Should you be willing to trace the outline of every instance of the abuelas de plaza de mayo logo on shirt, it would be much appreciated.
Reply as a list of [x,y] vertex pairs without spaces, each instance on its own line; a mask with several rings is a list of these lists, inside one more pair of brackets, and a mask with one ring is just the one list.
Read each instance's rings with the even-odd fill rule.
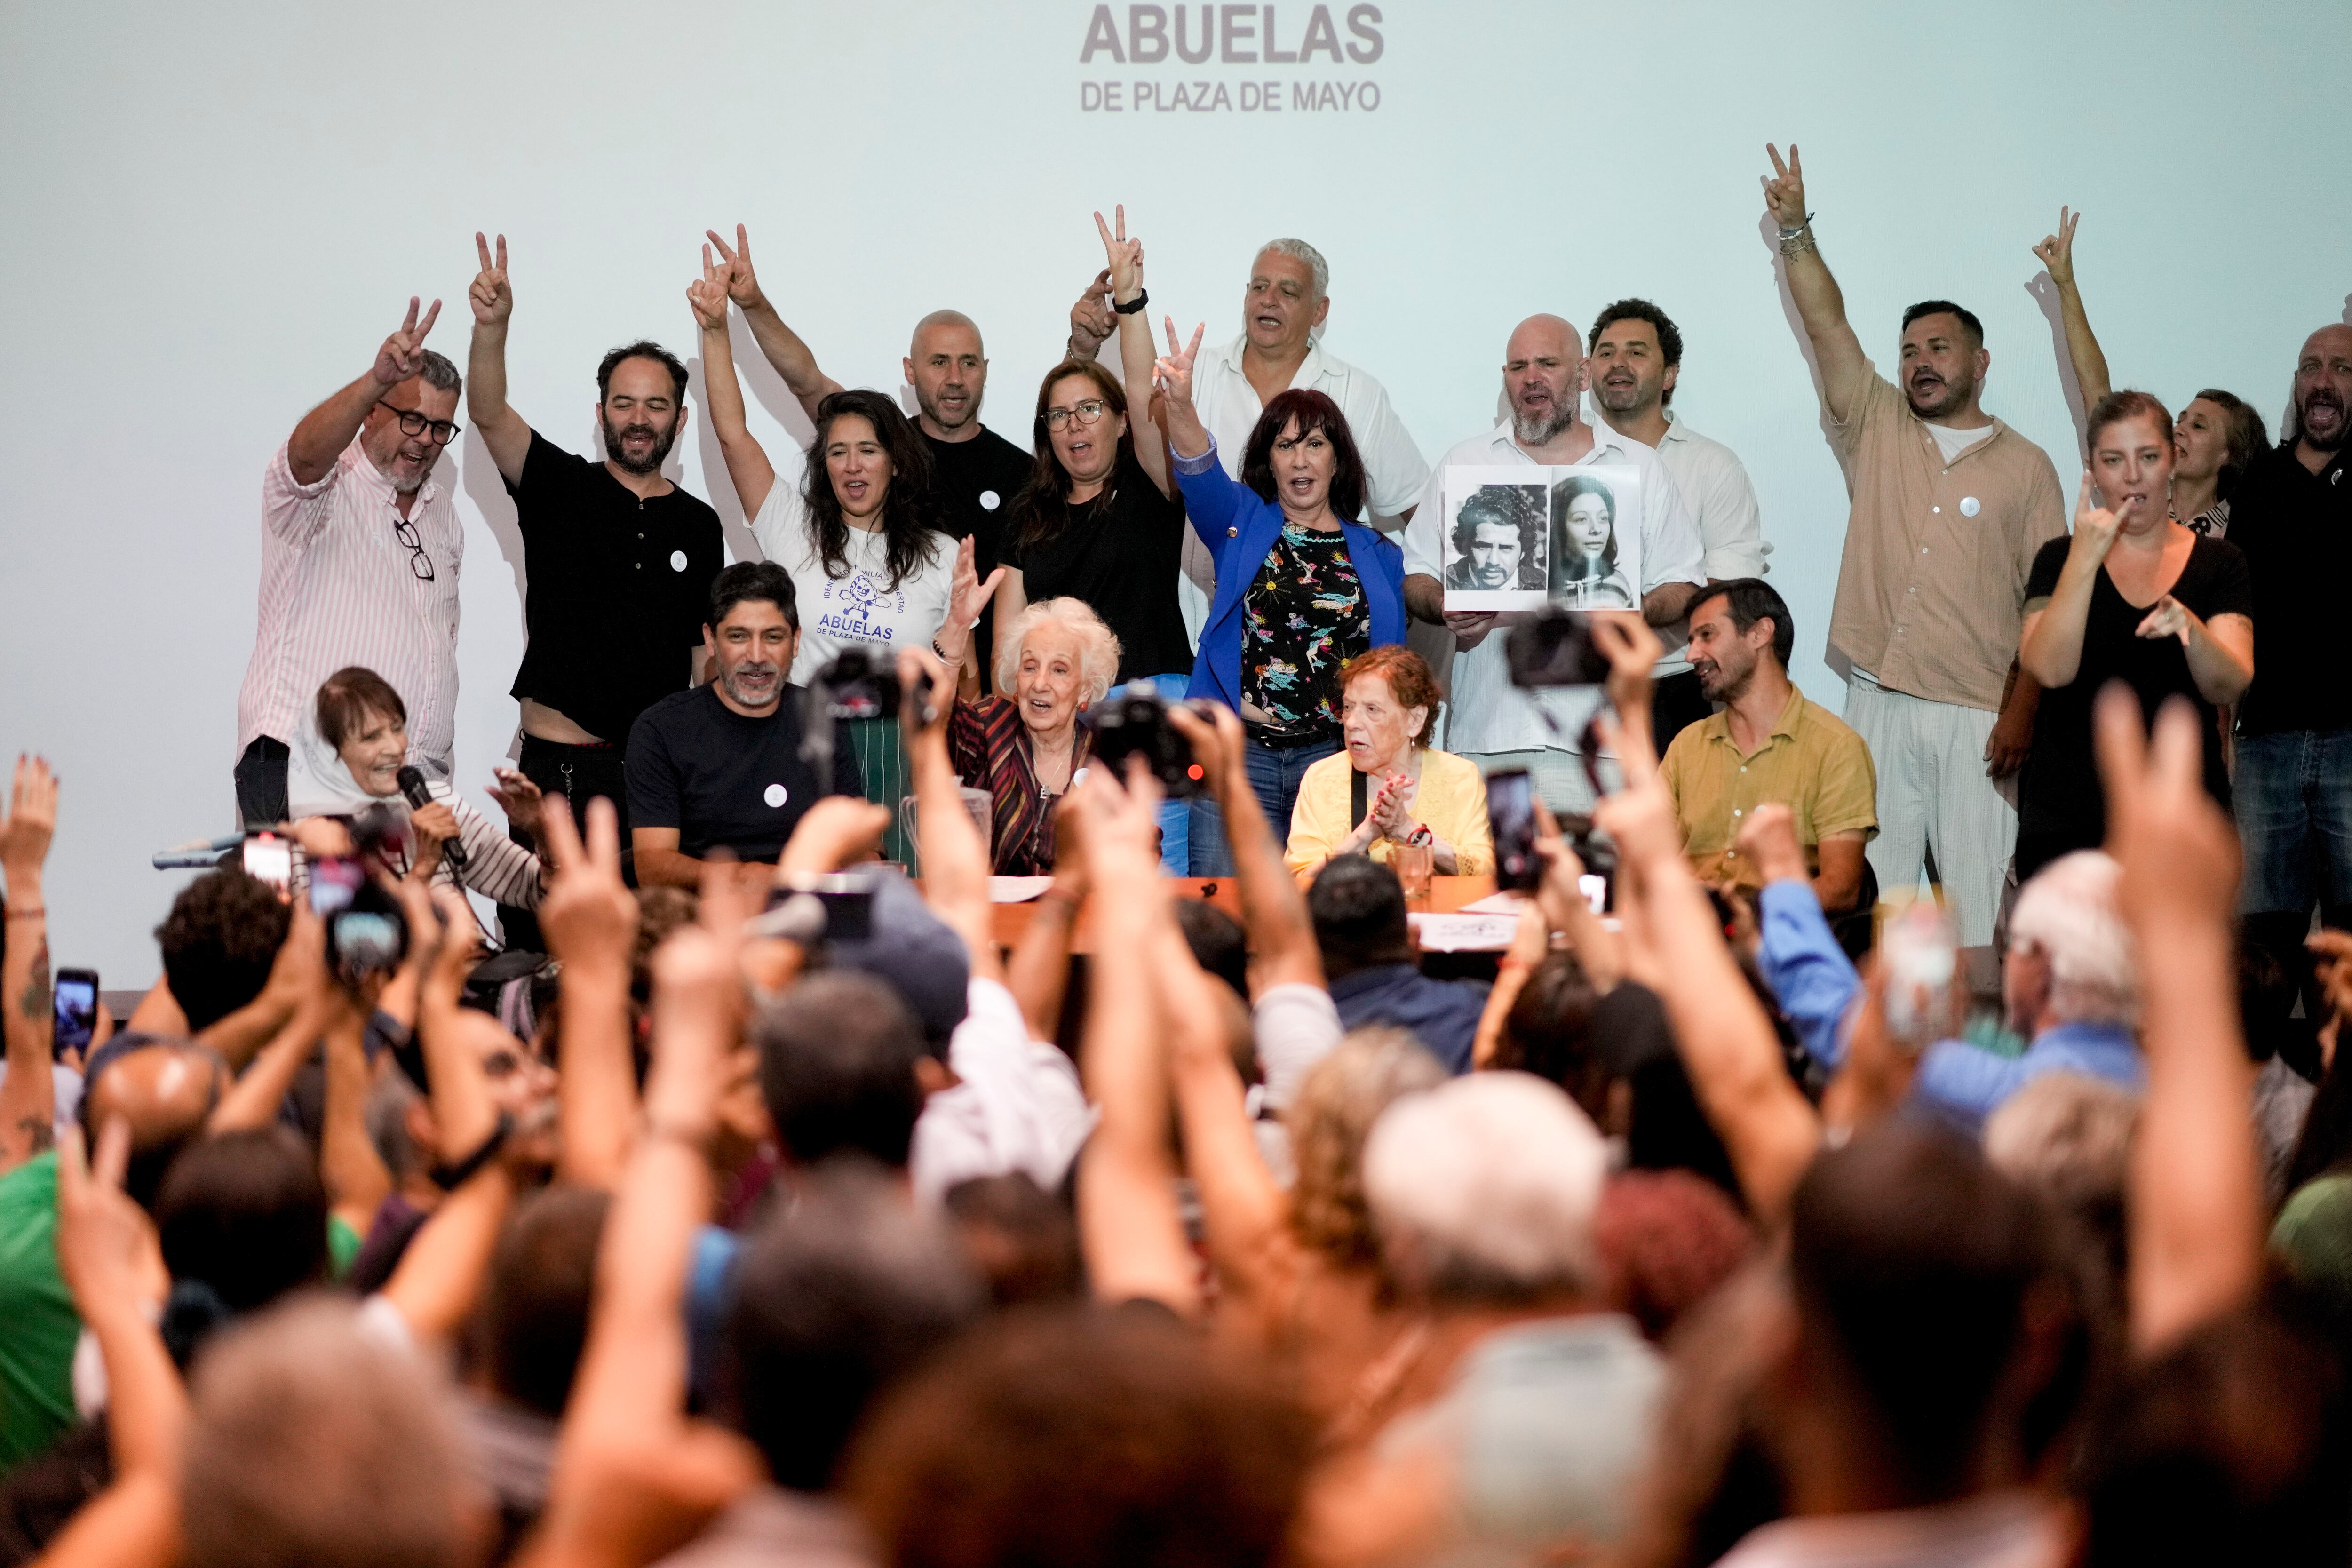
[[[1382,11],[1376,4],[1305,5],[1290,4],[1097,4],[1090,8],[1079,50],[1079,109],[1085,113],[1349,113],[1377,111],[1381,102],[1380,82],[1353,69],[1376,64],[1385,52]],[[1244,78],[1234,67],[1287,68],[1277,72],[1254,71]],[[1104,73],[1114,65],[1139,68],[1118,78]]]
[[825,637],[893,644],[908,604],[905,590],[887,591],[879,581],[862,568],[853,568],[845,579],[826,580],[813,629]]

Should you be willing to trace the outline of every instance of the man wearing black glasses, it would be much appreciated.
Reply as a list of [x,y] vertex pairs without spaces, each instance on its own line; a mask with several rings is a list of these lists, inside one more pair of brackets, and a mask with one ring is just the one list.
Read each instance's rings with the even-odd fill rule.
[[369,370],[306,414],[264,474],[263,567],[256,646],[240,694],[236,794],[242,825],[275,824],[286,817],[289,746],[302,706],[333,671],[357,663],[391,680],[409,708],[412,760],[440,777],[450,771],[458,679],[456,662],[463,532],[450,487],[432,478],[443,451],[455,436],[461,377],[451,361],[421,346],[441,308],[437,299],[421,317],[414,297],[401,328],[383,341]]

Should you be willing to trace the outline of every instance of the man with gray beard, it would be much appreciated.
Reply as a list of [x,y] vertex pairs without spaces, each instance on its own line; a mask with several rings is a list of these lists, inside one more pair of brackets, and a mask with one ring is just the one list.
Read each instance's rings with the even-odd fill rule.
[[[1682,619],[1706,577],[1702,540],[1695,520],[1655,450],[1607,426],[1584,423],[1579,411],[1588,367],[1579,330],[1560,317],[1541,313],[1519,323],[1507,342],[1502,379],[1510,416],[1492,429],[1454,445],[1439,462],[1403,535],[1406,605],[1412,618],[1451,630],[1455,646],[1444,746],[1491,772],[1507,767],[1528,769],[1543,799],[1556,811],[1589,814],[1594,803],[1579,758],[1584,712],[1572,697],[1547,695],[1545,710],[1510,683],[1501,629],[1510,616],[1446,612],[1444,605],[1444,475],[1454,467],[1618,465],[1637,469],[1642,483],[1641,611],[1648,624],[1665,626]],[[1661,678],[1685,674],[1689,662],[1677,655],[1657,664]]]
[[[468,410],[514,503],[525,551],[527,648],[511,692],[521,706],[520,770],[543,791],[564,795],[577,821],[595,795],[611,799],[629,829],[623,749],[640,713],[663,698],[690,687],[702,652],[704,614],[724,558],[720,520],[709,504],[685,492],[661,471],[686,424],[687,367],[659,344],[642,339],[609,352],[599,365],[596,411],[605,458],[595,463],[562,449],[536,432],[507,402],[505,344],[513,305],[504,236],[492,247],[477,234],[480,269],[468,292],[475,322],[469,354]],[[503,911],[509,946],[530,940],[518,934],[518,911]]]
[[455,660],[463,535],[451,489],[432,479],[443,449],[453,437],[461,378],[449,360],[422,346],[441,308],[437,299],[422,316],[413,297],[402,326],[383,342],[368,370],[307,414],[270,462],[264,478],[263,561],[256,644],[239,696],[236,787],[240,826],[272,826],[286,819],[289,749],[301,709],[332,671],[358,663],[378,671],[393,683],[409,708],[412,760],[442,778],[449,773],[458,676]]

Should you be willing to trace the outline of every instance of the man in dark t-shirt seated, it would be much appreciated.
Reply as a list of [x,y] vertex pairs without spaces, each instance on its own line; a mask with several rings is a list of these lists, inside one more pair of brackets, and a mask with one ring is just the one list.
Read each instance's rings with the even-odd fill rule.
[[798,647],[799,626],[793,584],[782,566],[764,562],[729,565],[714,580],[703,637],[713,674],[709,683],[660,699],[644,710],[630,731],[625,765],[636,875],[640,885],[699,886],[703,861],[721,847],[741,862],[774,862],[807,807],[825,794],[858,794],[856,761],[845,747],[835,752],[831,779],[822,781],[800,753],[803,734],[801,690],[785,680]]
[[1474,1039],[1489,988],[1476,982],[1439,979],[1422,974],[1401,882],[1392,868],[1361,855],[1341,855],[1326,861],[1307,890],[1307,904],[1333,1003],[1344,1029],[1382,1025],[1406,1028],[1454,1075],[1470,1071]]

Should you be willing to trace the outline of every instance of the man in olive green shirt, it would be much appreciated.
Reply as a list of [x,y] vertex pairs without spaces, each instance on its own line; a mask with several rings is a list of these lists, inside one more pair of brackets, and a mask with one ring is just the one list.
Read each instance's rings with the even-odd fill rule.
[[1868,748],[1853,728],[1806,700],[1787,676],[1795,635],[1790,611],[1777,592],[1759,578],[1710,585],[1691,607],[1689,657],[1706,696],[1722,710],[1678,733],[1663,761],[1663,777],[1674,798],[1693,868],[1704,880],[1754,888],[1761,878],[1733,847],[1739,831],[1757,805],[1778,801],[1790,807],[1823,910],[1837,912],[1853,908],[1863,893],[1864,846],[1877,832],[1874,771]]

